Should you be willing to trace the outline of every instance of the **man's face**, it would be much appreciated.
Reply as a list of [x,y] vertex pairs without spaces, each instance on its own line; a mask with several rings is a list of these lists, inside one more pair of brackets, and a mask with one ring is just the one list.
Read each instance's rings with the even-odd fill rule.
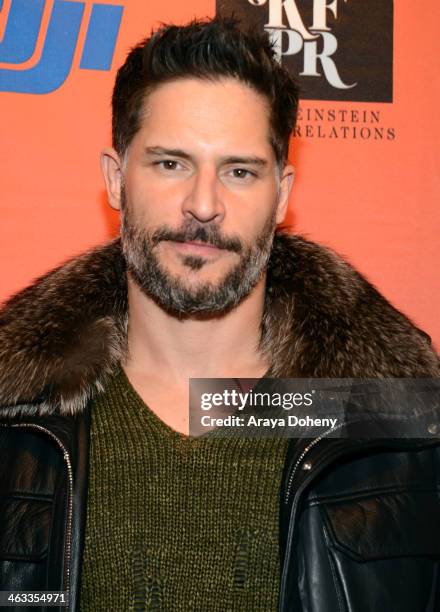
[[261,278],[267,264],[276,223],[284,218],[291,173],[290,166],[280,175],[269,139],[269,109],[264,98],[245,85],[233,79],[211,81],[189,78],[162,84],[148,96],[140,129],[131,142],[124,165],[120,164],[115,152],[104,154],[103,164],[112,205],[122,209],[121,239],[130,274],[141,288],[167,311],[180,315],[199,313],[218,314],[235,305],[252,290]]

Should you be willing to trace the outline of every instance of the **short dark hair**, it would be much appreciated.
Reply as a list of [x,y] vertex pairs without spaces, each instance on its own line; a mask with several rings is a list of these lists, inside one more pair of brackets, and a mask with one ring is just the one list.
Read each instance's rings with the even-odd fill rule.
[[278,61],[269,38],[265,32],[242,31],[234,18],[215,18],[207,21],[195,20],[184,26],[164,25],[130,51],[125,62],[118,71],[112,97],[112,132],[113,146],[120,156],[124,155],[132,139],[139,129],[146,97],[160,84],[181,78],[190,77],[213,80],[224,77],[231,77],[243,82],[265,97],[269,104],[270,112],[270,139],[278,164],[282,165],[287,159],[290,136],[295,126],[298,103],[298,86],[295,80]]

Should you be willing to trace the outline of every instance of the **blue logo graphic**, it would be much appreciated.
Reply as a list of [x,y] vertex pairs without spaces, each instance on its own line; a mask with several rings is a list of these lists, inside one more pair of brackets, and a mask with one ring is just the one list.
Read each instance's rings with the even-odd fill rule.
[[[55,0],[52,9],[39,62],[31,68],[22,70],[13,67],[0,69],[0,91],[33,94],[47,94],[59,88],[66,80],[70,72],[85,8],[85,2],[66,0]],[[34,53],[38,38],[46,0],[12,0],[3,38],[0,43],[0,62],[17,66],[29,60]],[[123,11],[123,6],[96,3],[92,6],[80,62],[80,69],[97,70],[110,70],[115,46]],[[0,10],[4,1],[0,0]]]

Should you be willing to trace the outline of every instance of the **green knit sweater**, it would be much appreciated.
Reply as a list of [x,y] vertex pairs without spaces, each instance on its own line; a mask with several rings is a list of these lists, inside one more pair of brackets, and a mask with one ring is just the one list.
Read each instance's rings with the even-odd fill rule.
[[123,371],[119,370],[102,393],[95,398],[92,409],[90,479],[84,560],[82,576],[81,612],[163,611],[196,612],[267,612],[276,611],[279,587],[278,512],[281,476],[287,444],[283,439],[255,439],[214,437],[190,438],[171,429],[148,408],[130,384]]

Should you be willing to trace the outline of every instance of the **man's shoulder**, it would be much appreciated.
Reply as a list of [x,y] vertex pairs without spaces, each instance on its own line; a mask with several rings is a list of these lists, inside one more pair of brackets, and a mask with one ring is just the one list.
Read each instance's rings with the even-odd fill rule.
[[[335,251],[298,235],[277,234],[268,269],[268,286],[269,306],[266,311],[266,328],[272,330],[265,342],[269,353],[275,355],[276,364],[273,370],[277,376],[300,375],[315,377],[437,377],[440,373],[438,357],[432,347],[429,336],[385,298],[376,287]],[[296,366],[288,371],[294,360]]]
[[9,406],[20,404],[38,405],[41,412],[49,411],[57,403],[62,414],[72,414],[83,409],[93,388],[98,387],[105,373],[110,371],[120,356],[121,332],[126,312],[126,285],[125,266],[119,238],[71,259],[37,279],[29,286],[10,298],[0,310],[0,405]]

